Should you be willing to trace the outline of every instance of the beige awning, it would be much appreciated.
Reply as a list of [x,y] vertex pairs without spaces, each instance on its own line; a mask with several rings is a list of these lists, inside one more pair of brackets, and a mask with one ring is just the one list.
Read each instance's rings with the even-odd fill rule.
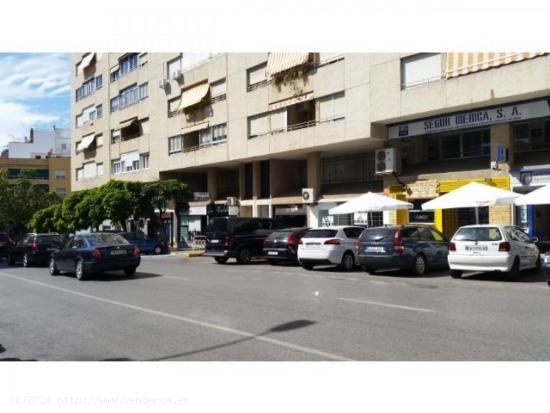
[[209,126],[209,122],[202,122],[202,123],[186,127],[182,128],[182,134],[186,134],[200,130],[207,129]]
[[473,73],[508,64],[513,63],[543,55],[545,52],[485,52],[469,53],[461,52],[455,53],[447,53],[446,64],[446,78],[451,78]]
[[115,72],[119,69],[119,65],[118,64],[116,65],[110,69],[110,72],[111,74]]
[[95,140],[96,139],[96,135],[95,134],[91,134],[91,135],[86,136],[78,143],[76,148],[76,152],[79,153],[89,148]]
[[120,129],[124,129],[130,126],[134,123],[138,121],[138,119],[137,117],[133,117],[120,123]]
[[272,103],[268,106],[270,111],[281,109],[298,103],[308,101],[313,99],[313,92],[310,92],[305,94],[288,99]]
[[79,72],[78,74],[82,73],[92,62],[94,60],[96,53],[94,52],[87,54],[82,60],[78,66]]
[[268,58],[267,67],[266,71],[267,75],[271,77],[295,67],[301,66],[309,62],[310,60],[311,53],[269,53]]
[[195,105],[201,102],[207,95],[209,91],[210,87],[209,83],[204,83],[182,91],[180,104],[177,110],[183,110],[187,108]]

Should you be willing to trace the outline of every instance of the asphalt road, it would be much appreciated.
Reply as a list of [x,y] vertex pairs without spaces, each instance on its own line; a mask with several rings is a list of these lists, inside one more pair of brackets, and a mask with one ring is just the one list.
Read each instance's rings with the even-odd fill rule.
[[70,275],[49,276],[47,268],[8,267],[3,260],[0,264],[0,360],[264,360],[550,360],[550,291],[541,274],[526,273],[519,282],[509,282],[495,274],[477,274],[458,280],[451,279],[445,271],[433,272],[422,278],[387,272],[372,276],[360,271],[345,273],[330,268],[308,271],[292,266],[270,266],[262,262],[244,266],[234,264],[218,265],[207,257],[191,258],[164,256],[160,257],[144,257],[135,277],[128,278],[117,272],[80,282]]

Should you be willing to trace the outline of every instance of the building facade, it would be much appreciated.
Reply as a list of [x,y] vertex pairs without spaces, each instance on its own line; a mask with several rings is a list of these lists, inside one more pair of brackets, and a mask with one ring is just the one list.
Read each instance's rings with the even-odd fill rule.
[[28,136],[12,142],[8,143],[8,156],[12,158],[41,159],[51,156],[59,156],[70,157],[70,129],[66,128],[57,128],[53,125],[52,129],[37,129],[31,128]]
[[[72,178],[74,190],[95,187],[113,178],[146,181],[175,178],[189,184],[195,198],[181,216],[166,215],[166,231],[174,242],[183,243],[194,234],[204,232],[208,217],[220,215],[279,217],[291,225],[366,224],[417,222],[432,223],[447,234],[474,218],[469,209],[426,212],[421,210],[421,203],[473,180],[504,188],[527,192],[550,177],[550,112],[547,98],[550,94],[550,59],[545,53],[393,53],[230,53],[207,56],[172,53],[89,53],[72,55]],[[385,193],[414,203],[413,211],[330,216],[328,209],[368,191]],[[481,210],[483,222],[516,222],[541,237],[550,237],[550,223],[545,222],[545,207],[515,209],[506,205]],[[382,153],[392,158],[391,165],[383,164]]]

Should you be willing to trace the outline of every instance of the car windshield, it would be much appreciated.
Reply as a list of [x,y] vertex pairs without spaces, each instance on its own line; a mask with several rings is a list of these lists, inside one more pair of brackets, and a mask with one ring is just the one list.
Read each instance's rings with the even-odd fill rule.
[[119,235],[115,234],[102,233],[100,234],[91,234],[86,237],[91,246],[98,247],[118,245],[127,245],[130,243],[126,239]]
[[41,244],[61,243],[60,242],[61,240],[59,235],[40,235],[36,237],[36,243]]
[[336,236],[337,232],[337,230],[329,229],[314,229],[316,230],[311,230],[307,232],[304,236],[304,238],[330,238]]
[[465,228],[460,228],[456,234],[454,238],[455,241],[498,241],[502,240],[502,236],[499,229],[496,227],[469,227]]
[[273,232],[269,237],[271,239],[275,239],[286,238],[293,233],[291,232],[293,231],[275,231],[277,232]]
[[395,232],[395,228],[388,228],[381,227],[377,228],[367,228],[364,232],[362,238],[365,241],[379,241],[383,239],[389,238],[393,238]]
[[228,230],[228,220],[225,218],[214,218],[209,222],[207,230],[209,232],[227,232]]

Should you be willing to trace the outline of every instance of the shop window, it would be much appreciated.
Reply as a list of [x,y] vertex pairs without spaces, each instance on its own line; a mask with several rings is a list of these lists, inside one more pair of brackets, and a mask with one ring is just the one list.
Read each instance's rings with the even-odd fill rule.
[[224,199],[228,197],[234,196],[238,196],[239,192],[239,177],[238,170],[223,170],[223,173],[221,170],[217,175],[217,185],[218,199]]
[[513,125],[513,133],[514,147],[516,152],[531,152],[545,150],[550,150],[550,121],[544,122],[532,122]]
[[260,161],[260,198],[270,198],[270,160]]
[[253,195],[253,164],[251,163],[247,163],[244,167],[244,175],[245,180],[244,185],[244,198],[247,199],[252,199]]
[[424,155],[425,161],[432,161],[479,157],[490,156],[490,129],[482,129],[484,130],[470,131],[459,134],[447,134],[432,136],[427,136],[423,137]]
[[460,135],[450,135],[441,140],[441,159],[452,159],[461,157],[460,139]]
[[374,153],[371,152],[362,154],[330,158],[326,158],[322,160],[322,184],[339,184],[374,181],[381,180],[379,176],[375,174],[374,157]]

